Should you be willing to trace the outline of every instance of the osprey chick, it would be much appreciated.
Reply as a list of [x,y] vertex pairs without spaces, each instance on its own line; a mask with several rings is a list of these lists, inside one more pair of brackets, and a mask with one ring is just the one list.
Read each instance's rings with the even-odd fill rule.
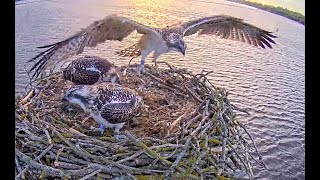
[[69,89],[66,93],[62,100],[70,103],[79,105],[84,111],[90,113],[94,120],[100,124],[101,134],[103,134],[105,128],[114,128],[117,137],[119,135],[119,131],[125,123],[137,115],[140,111],[143,103],[142,98],[138,96],[137,92],[131,89],[115,84],[103,82],[103,83],[92,85],[78,85]]
[[62,71],[64,80],[65,79],[71,81],[77,85],[91,85],[95,83],[105,82],[120,83],[119,76],[116,71],[114,65],[105,59],[95,56],[83,56],[85,57],[81,57],[74,60]]

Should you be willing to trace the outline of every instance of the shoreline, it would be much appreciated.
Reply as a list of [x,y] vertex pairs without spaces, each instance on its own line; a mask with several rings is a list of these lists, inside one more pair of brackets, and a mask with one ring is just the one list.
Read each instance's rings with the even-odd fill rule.
[[305,25],[305,16],[300,13],[286,9],[286,8],[272,6],[270,5],[266,5],[259,3],[243,0],[226,0],[228,1],[237,3],[246,5],[260,9],[268,12],[282,16],[286,18],[294,21],[299,23],[303,25]]

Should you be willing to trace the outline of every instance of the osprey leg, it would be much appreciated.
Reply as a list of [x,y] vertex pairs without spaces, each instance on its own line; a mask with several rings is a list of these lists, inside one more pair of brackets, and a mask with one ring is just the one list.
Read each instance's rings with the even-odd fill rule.
[[106,128],[106,126],[101,124],[100,123],[99,129],[101,137],[103,135]]
[[137,73],[140,75],[144,73],[145,71],[145,70],[144,66],[146,57],[153,51],[149,49],[141,52],[141,59],[140,64],[137,68]]
[[158,57],[162,54],[155,52],[153,54],[153,60],[151,60],[155,63],[155,67],[158,68],[157,61]]
[[145,58],[142,58],[140,64],[141,65],[138,65],[137,69],[137,73],[140,74],[144,74],[145,70],[144,66],[145,62]]

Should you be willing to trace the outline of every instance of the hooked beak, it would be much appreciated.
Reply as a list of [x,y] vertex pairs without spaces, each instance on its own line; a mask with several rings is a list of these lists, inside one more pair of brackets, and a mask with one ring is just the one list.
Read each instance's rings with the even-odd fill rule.
[[115,81],[117,84],[121,84],[121,82],[119,78]]
[[69,99],[65,96],[64,96],[61,101],[63,102],[67,102],[68,100]]
[[185,56],[185,50],[186,50],[183,46],[179,46],[179,49],[181,53]]
[[181,52],[183,55],[184,57],[185,55],[185,50],[181,50]]
[[111,79],[111,81],[112,83],[121,84],[119,75],[118,74],[114,75]]

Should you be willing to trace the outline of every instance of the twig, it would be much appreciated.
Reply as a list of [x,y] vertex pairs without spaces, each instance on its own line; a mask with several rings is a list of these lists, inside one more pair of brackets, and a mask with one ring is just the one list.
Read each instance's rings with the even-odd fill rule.
[[21,175],[23,177],[25,176],[23,176],[26,171],[28,170],[28,165],[26,168],[21,171],[17,176],[16,174],[15,180],[19,180]]
[[249,175],[249,170],[246,165],[246,164],[239,154],[236,149],[235,150],[233,146],[231,146],[232,149],[240,160],[246,170],[246,171]]
[[228,129],[224,120],[221,114],[222,113],[218,113],[218,119],[220,119],[220,122],[224,130],[223,133],[222,149],[222,157],[221,155],[222,163],[222,170],[226,169],[225,168],[226,158],[226,152],[225,152],[228,134]]
[[126,75],[126,72],[128,68],[129,67],[131,62],[135,57],[132,57],[129,62],[125,69],[124,68],[123,75]]
[[64,149],[64,147],[61,147],[58,151],[56,158],[54,162],[54,164],[57,164],[58,162],[59,157],[62,152]]
[[30,91],[20,102],[21,105],[25,105],[29,99],[33,97],[35,93],[35,89],[34,88],[30,90]]
[[210,99],[208,99],[206,100],[205,111],[205,115],[207,115],[208,117],[209,113],[209,107]]
[[123,171],[134,172],[132,171],[140,172],[151,173],[156,172],[156,170],[140,169],[129,167],[115,162],[102,157],[97,156],[90,154],[87,152],[86,152],[79,147],[74,146],[72,143],[71,143],[65,138],[57,131],[54,129],[53,128],[53,132],[63,141],[71,147],[74,152],[82,156],[88,157],[96,160],[101,161],[105,163],[113,165],[119,168],[125,170]]
[[[33,160],[36,161],[37,161],[41,159],[46,153],[52,149],[53,145],[52,143],[51,145],[50,145],[39,155]],[[15,178],[15,179],[19,179],[20,177],[21,176],[26,172],[29,166],[27,165],[24,170],[21,171]]]
[[185,85],[184,84],[185,88],[190,95],[199,102],[203,102],[203,100],[202,100],[196,95]]
[[193,76],[197,76],[195,77],[200,76],[199,79],[202,79],[200,78],[205,77],[212,73],[214,73],[214,71],[209,71],[205,73],[204,72],[203,70],[202,73],[200,73]]
[[[160,87],[161,86],[168,88],[169,87],[167,86],[171,86],[176,89],[177,89],[183,93],[186,93],[186,91],[180,87],[178,86],[173,85],[169,85],[161,79],[150,73],[146,72],[144,73],[149,76],[160,83],[161,83]],[[169,88],[171,90],[175,92],[176,94],[177,92],[171,88]],[[180,92],[179,94],[181,94]]]
[[[29,157],[25,155],[17,149],[15,149],[15,153],[20,159],[28,164],[28,165],[37,169],[46,171],[48,175],[62,177],[60,178],[67,177],[71,178],[67,175],[61,170],[50,167],[36,162]],[[16,178],[18,178],[17,176]]]
[[208,116],[204,116],[198,126],[195,130],[191,132],[191,136],[196,136],[196,135],[198,132],[202,127],[202,126],[208,118]]
[[34,159],[34,161],[37,161],[41,159],[46,153],[52,149],[53,145],[54,144],[50,144],[43,152]]
[[163,157],[161,156],[157,153],[149,148],[143,143],[132,136],[129,132],[125,132],[126,137],[130,140],[136,145],[139,147],[140,147],[146,151],[147,153],[153,157],[158,159],[168,165],[172,165],[172,162],[171,162],[167,160]]
[[78,136],[83,136],[87,137],[88,136],[72,128],[69,128],[69,132]]
[[85,180],[90,178],[100,172],[101,172],[101,169],[97,169],[99,170],[96,170],[93,172],[87,175],[80,179],[78,180]]
[[259,157],[259,160],[263,161],[262,160],[262,156],[259,152],[251,135],[247,130],[243,124],[238,121],[237,122],[240,126],[243,130],[244,128],[244,130],[248,135],[250,138],[257,153]]
[[45,133],[48,140],[48,144],[52,144],[52,140],[49,134],[49,132],[45,129],[42,130],[45,132]]
[[[132,155],[121,160],[117,161],[117,163],[122,163],[130,160],[135,158],[139,156],[145,152],[145,150],[141,150]],[[150,147],[150,149],[157,149],[167,147],[176,147],[174,148],[182,147],[182,145],[178,144],[177,145],[173,144],[162,144],[164,145],[154,146]]]
[[248,115],[250,115],[250,113],[246,110],[242,108],[240,108],[232,104],[233,105],[231,105],[234,109],[247,114]]
[[190,141],[191,141],[191,137],[189,137],[186,141],[184,146],[182,150],[174,162],[171,166],[167,172],[166,170],[165,176],[168,177],[173,171],[177,166],[179,162],[180,162],[182,158],[185,154],[189,145]]
[[77,164],[63,162],[55,161],[54,164],[54,166],[58,168],[69,169],[75,170],[77,169],[81,169],[81,166],[79,165],[75,165]]
[[187,110],[185,113],[180,116],[175,120],[174,120],[170,126],[168,133],[169,134],[172,130],[174,128],[179,124],[181,120],[188,112]]
[[165,88],[173,92],[178,95],[182,96],[186,98],[190,97],[186,95],[179,92],[175,89],[166,85],[160,83],[156,84],[159,86],[157,87],[164,88]]
[[193,122],[198,120],[199,119],[203,117],[203,115],[201,114],[199,114],[187,122],[186,126],[183,128],[187,129]]
[[22,170],[19,162],[19,160],[18,162],[17,157],[15,154],[15,164],[18,171],[19,174]]
[[196,164],[197,166],[198,164],[201,160],[206,154],[207,152],[206,151],[202,151],[200,155],[198,157],[194,164],[192,166],[190,172],[194,172],[192,171],[196,168]]

